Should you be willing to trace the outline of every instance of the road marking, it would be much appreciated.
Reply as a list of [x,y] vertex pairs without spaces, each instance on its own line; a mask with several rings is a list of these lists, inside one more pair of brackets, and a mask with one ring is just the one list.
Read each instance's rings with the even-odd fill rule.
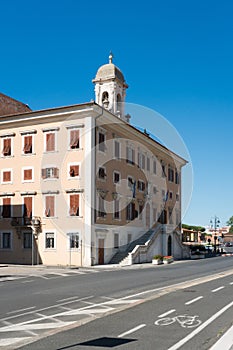
[[145,327],[146,325],[147,324],[142,324],[130,330],[119,335],[118,334],[118,338],[121,338],[125,336],[135,332],[140,329]]
[[61,299],[56,302],[60,302],[72,300],[78,298],[78,296],[72,296],[72,297]]
[[195,336],[199,333],[211,323],[217,318],[220,316],[227,310],[231,307],[233,306],[233,302],[231,302],[231,303],[227,305],[220,310],[206,321],[192,332],[187,336],[179,341],[179,342],[175,344],[167,350],[176,350],[183,346],[186,343]]
[[212,289],[212,293],[218,292],[219,291],[225,288],[226,287],[222,286],[220,287],[213,290]]
[[7,313],[7,315],[10,314],[16,313],[29,310],[34,309],[35,309],[35,306],[31,307],[30,307],[22,309],[11,311]]
[[12,325],[7,328],[7,330],[3,329],[5,330],[0,329],[0,332],[11,331],[9,332],[22,331],[35,330],[48,329],[52,329],[64,327],[73,324],[71,323],[75,323],[75,321],[71,321],[73,322],[54,322],[35,324],[20,324]]
[[30,337],[22,337],[20,338],[9,338],[1,339],[0,347],[3,347],[11,345],[17,343],[17,342],[27,340],[32,338]]
[[230,350],[232,345],[233,333],[233,325],[214,345],[209,349],[212,350],[219,350],[223,349],[226,350]]
[[167,312],[163,314],[158,316],[160,318],[164,317],[171,314],[172,313],[176,311],[177,310],[173,309],[171,310],[170,310]]
[[23,281],[21,282],[22,284],[31,283],[35,281],[33,280],[28,280],[27,281]]
[[198,297],[192,300],[185,303],[185,305],[189,305],[196,302],[197,301],[203,298],[203,296],[199,296],[201,297]]
[[233,285],[233,282],[231,282],[230,285]]

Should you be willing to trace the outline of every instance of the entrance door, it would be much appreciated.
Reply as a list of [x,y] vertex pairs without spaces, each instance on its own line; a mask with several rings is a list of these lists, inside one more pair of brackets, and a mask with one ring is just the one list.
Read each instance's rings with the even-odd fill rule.
[[98,242],[98,263],[99,265],[103,265],[104,263],[104,239],[99,239]]

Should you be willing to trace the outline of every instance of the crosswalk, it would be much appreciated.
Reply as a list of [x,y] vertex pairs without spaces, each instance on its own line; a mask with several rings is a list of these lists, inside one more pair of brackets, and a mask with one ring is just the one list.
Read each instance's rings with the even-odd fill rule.
[[0,319],[0,349],[11,350],[30,342],[34,341],[39,336],[45,336],[49,331],[49,334],[57,332],[66,327],[66,329],[72,327],[77,326],[85,321],[89,318],[99,317],[110,313],[117,309],[135,304],[141,302],[143,299],[130,298],[126,297],[116,299],[103,296],[101,297],[96,297],[92,296],[81,298],[74,296],[73,299],[69,298],[57,301],[57,303],[48,307],[39,310],[35,309],[27,312],[19,310],[18,314]]

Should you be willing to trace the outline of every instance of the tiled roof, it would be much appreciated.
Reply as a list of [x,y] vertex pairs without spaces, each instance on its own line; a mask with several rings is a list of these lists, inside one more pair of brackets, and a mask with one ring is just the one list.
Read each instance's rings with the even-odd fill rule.
[[32,110],[25,104],[12,98],[1,93],[0,94],[0,116],[9,115],[14,114],[28,112]]

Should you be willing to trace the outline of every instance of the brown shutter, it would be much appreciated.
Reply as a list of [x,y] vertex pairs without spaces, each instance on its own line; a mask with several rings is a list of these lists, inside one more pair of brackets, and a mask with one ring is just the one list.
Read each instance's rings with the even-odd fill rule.
[[32,197],[24,197],[24,217],[31,218],[32,216]]
[[70,215],[73,216],[79,216],[79,195],[77,194],[73,194],[75,195],[70,195]]
[[41,174],[42,172],[42,178],[45,179],[46,177],[46,168],[42,169]]
[[32,153],[32,136],[25,136],[24,139],[24,153]]
[[2,216],[5,218],[9,218],[11,215],[11,198],[3,198],[3,207]]
[[46,151],[50,152],[51,151],[55,151],[55,134],[53,133],[50,133],[46,134]]
[[46,196],[46,204],[45,215],[48,217],[53,217],[54,215],[54,196]]
[[11,180],[11,172],[9,171],[3,171],[3,182],[10,182]]
[[77,165],[74,165],[70,166],[70,175],[71,177],[78,176],[79,176],[79,166]]
[[2,152],[4,156],[7,156],[11,155],[11,139],[9,138],[7,138],[3,140],[3,150]]
[[58,168],[54,168],[54,178],[59,178],[59,169]]
[[32,169],[25,169],[24,172],[24,180],[32,180]]
[[70,133],[70,148],[72,149],[79,148],[79,130],[71,130]]

